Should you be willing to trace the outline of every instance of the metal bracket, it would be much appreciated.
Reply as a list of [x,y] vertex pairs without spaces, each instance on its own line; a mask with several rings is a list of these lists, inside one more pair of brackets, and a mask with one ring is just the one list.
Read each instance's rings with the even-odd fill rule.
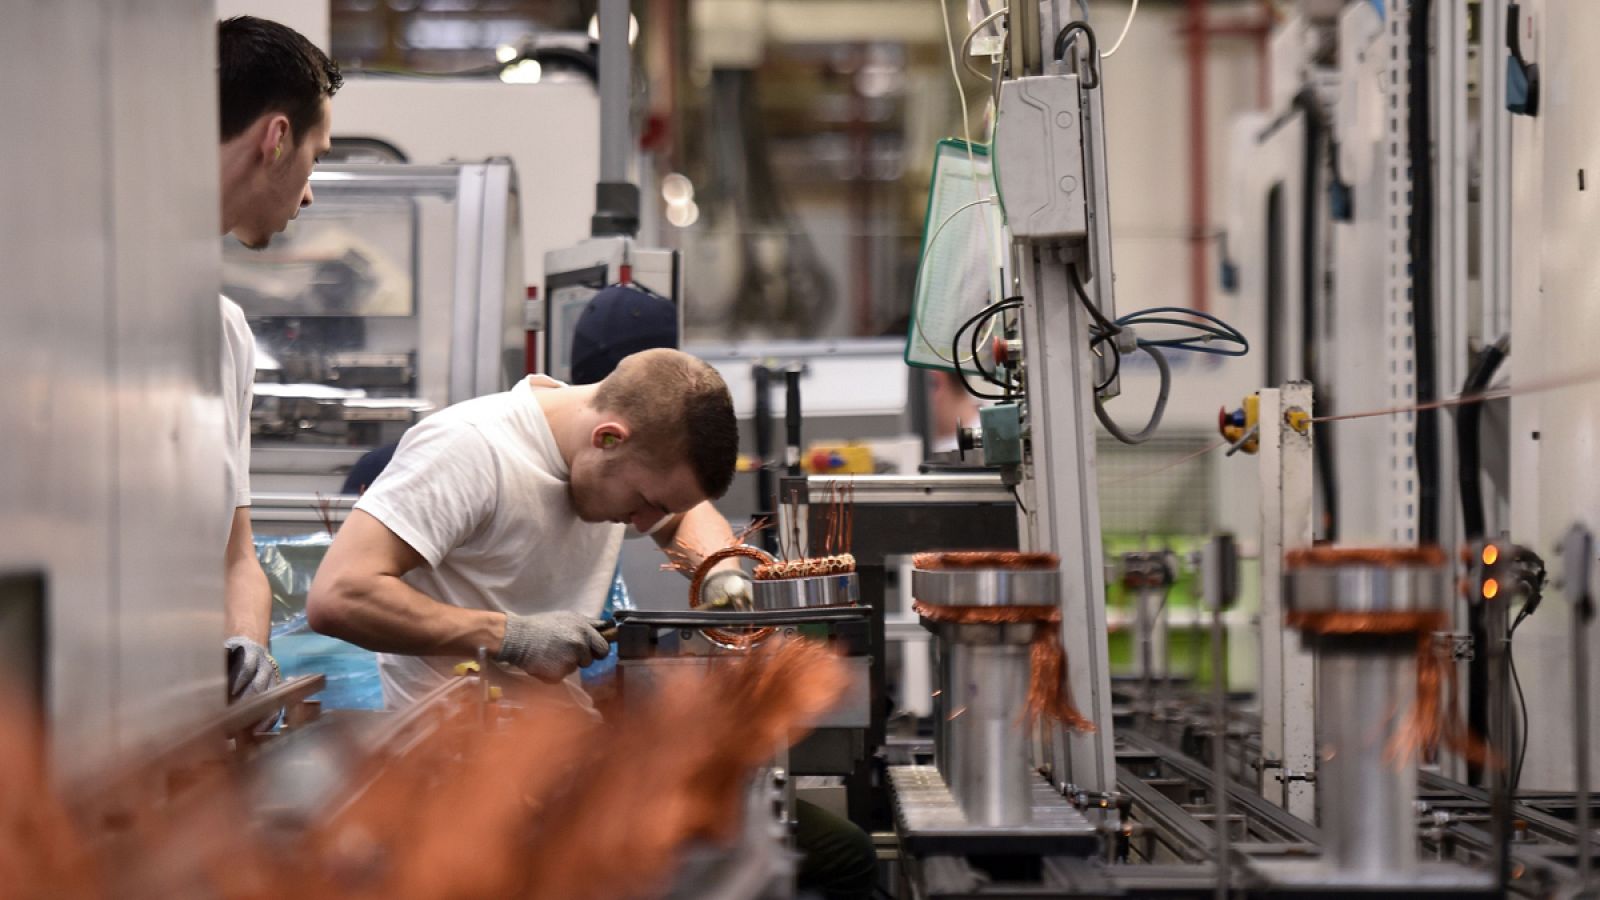
[[1293,782],[1302,782],[1308,784],[1315,784],[1317,780],[1315,772],[1301,772],[1285,769],[1273,777],[1280,783],[1287,784]]
[[1447,650],[1452,662],[1470,662],[1476,659],[1476,651],[1474,637],[1470,634],[1462,634],[1446,632],[1434,632],[1433,636],[1436,650]]
[[1263,756],[1251,761],[1251,767],[1260,773],[1270,770],[1277,770],[1283,768],[1283,760]]

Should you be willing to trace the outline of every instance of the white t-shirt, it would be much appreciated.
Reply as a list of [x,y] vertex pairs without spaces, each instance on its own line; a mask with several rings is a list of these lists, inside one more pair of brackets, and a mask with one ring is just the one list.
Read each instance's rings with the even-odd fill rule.
[[[413,548],[428,564],[404,575],[405,582],[431,598],[457,607],[523,614],[565,609],[598,617],[608,595],[624,531],[622,524],[581,522],[570,502],[568,470],[535,393],[562,385],[542,376],[531,376],[506,392],[472,399],[440,411],[409,429],[388,466],[356,504]],[[411,704],[450,676],[458,658],[378,654],[386,705],[393,708]]]
[[223,401],[225,435],[224,452],[224,469],[227,521],[231,524],[235,508],[251,506],[250,485],[250,413],[252,405],[255,364],[254,338],[241,308],[227,297],[219,295],[221,309],[223,340],[221,360],[221,393]]

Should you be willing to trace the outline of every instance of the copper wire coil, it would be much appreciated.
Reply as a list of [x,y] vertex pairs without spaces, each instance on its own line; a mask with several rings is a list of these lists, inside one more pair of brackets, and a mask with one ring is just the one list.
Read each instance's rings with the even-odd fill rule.
[[1061,621],[1060,608],[1052,606],[939,606],[914,600],[912,609],[922,617],[934,622],[964,624],[997,625],[1032,623],[1057,624]]
[[[701,607],[701,589],[713,566],[727,559],[744,558],[755,560],[761,565],[770,565],[775,561],[771,555],[757,548],[743,545],[733,545],[707,555],[696,568],[690,582],[689,591],[689,605],[692,610]],[[748,650],[764,641],[775,633],[775,629],[768,626],[745,630],[736,630],[720,628],[708,628],[700,631],[709,639],[736,650]]]
[[1059,567],[1059,558],[1056,554],[998,550],[996,551],[954,551],[917,553],[913,557],[913,567],[927,571],[962,569],[1053,570]]
[[1078,732],[1092,732],[1095,725],[1076,709],[1066,674],[1065,651],[1060,641],[1059,626],[1061,615],[1059,608],[1050,606],[973,607],[961,606],[939,606],[913,601],[913,610],[920,616],[932,622],[963,625],[1000,625],[1033,623],[1036,627],[1031,645],[1030,680],[1025,719],[1031,725],[1045,715]]
[[1285,618],[1285,624],[1309,634],[1324,636],[1344,636],[1357,635],[1396,636],[1414,634],[1427,634],[1446,628],[1448,617],[1442,611],[1408,612],[1378,611],[1374,612],[1289,612]]
[[1446,555],[1442,549],[1433,545],[1409,547],[1314,547],[1294,549],[1286,552],[1284,558],[1286,569],[1312,567],[1362,566],[1403,567],[1407,566],[1438,567],[1445,565]]
[[855,558],[850,554],[846,553],[823,557],[776,561],[757,566],[752,575],[753,579],[759,581],[769,581],[854,573],[856,569]]

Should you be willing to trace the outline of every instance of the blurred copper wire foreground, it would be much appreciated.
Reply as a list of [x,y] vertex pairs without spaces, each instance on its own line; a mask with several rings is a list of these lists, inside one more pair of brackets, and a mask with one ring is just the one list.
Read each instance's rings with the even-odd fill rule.
[[14,702],[0,706],[0,895],[25,898],[295,898],[531,898],[535,900],[621,900],[657,896],[667,890],[683,852],[692,841],[727,842],[739,832],[748,777],[838,700],[850,681],[844,666],[829,650],[794,639],[712,662],[704,670],[666,672],[649,700],[604,725],[576,709],[546,707],[507,718],[503,727],[485,734],[474,715],[456,715],[395,761],[371,759],[352,784],[366,784],[350,803],[332,803],[323,818],[287,835],[256,828],[239,773],[215,766],[174,799],[155,801],[115,831],[74,818],[60,794],[48,786],[40,729]]

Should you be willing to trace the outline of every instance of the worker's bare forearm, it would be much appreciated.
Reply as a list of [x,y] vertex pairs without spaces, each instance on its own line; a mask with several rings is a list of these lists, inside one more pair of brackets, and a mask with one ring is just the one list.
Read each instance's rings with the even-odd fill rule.
[[480,646],[497,654],[504,636],[505,616],[496,612],[469,610],[441,603],[410,586],[398,576],[381,574],[334,575],[325,582],[320,574],[307,601],[308,620],[314,630],[374,651],[412,655],[473,656]]
[[231,525],[224,566],[224,604],[226,637],[242,636],[266,647],[269,641],[272,596],[269,583],[256,554],[248,507],[240,507],[235,510]]
[[[708,501],[703,502],[684,513],[670,526],[657,533],[654,537],[663,548],[672,548],[677,552],[685,554],[696,568],[707,556],[731,545],[734,541],[734,533],[726,518]],[[737,559],[728,559],[718,564],[715,569],[736,568],[740,565]]]
[[269,583],[258,562],[253,558],[244,561],[230,562],[225,578],[225,636],[242,636],[264,646],[268,644],[270,631],[271,595]]

